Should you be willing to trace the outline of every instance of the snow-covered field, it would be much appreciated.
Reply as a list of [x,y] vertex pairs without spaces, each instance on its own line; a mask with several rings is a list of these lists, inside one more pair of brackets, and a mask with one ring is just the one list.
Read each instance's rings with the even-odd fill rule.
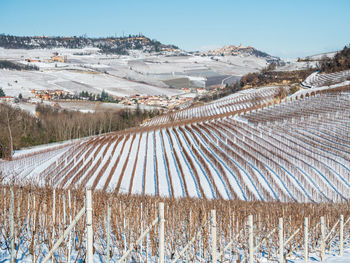
[[90,73],[87,71],[83,71],[64,69],[59,70],[53,69],[52,70],[34,71],[22,71],[0,70],[0,85],[3,89],[6,95],[13,96],[18,96],[20,92],[26,98],[35,96],[31,92],[32,89],[39,90],[63,90],[68,91],[73,94],[77,93],[78,94],[83,91],[87,91],[90,93],[99,94],[104,90],[112,95],[119,96],[128,96],[137,94],[144,95],[166,95],[170,96],[174,95],[181,94],[182,90],[169,89],[165,87],[160,87],[144,84],[103,73]]
[[[0,85],[8,96],[18,96],[20,92],[25,98],[35,96],[29,92],[33,89],[39,90],[60,89],[76,93],[83,91],[99,93],[103,90],[115,96],[127,96],[136,94],[145,95],[165,95],[169,96],[181,94],[181,89],[171,89],[162,81],[180,78],[187,78],[199,87],[203,87],[208,79],[210,84],[220,84],[221,80],[229,76],[238,76],[267,67],[266,59],[253,56],[204,57],[191,55],[185,56],[172,56],[151,54],[135,50],[130,51],[130,55],[110,55],[100,54],[96,48],[72,49],[61,49],[63,48],[25,50],[0,48],[0,60],[10,60],[16,62],[38,66],[41,71],[20,71],[0,70]],[[68,59],[65,63],[48,61],[54,52]],[[31,59],[40,60],[40,62],[26,62],[25,59]]]

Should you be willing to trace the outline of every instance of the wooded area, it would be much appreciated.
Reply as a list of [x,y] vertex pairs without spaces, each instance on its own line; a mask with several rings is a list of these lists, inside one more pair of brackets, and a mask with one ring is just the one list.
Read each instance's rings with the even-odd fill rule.
[[316,70],[312,69],[303,70],[289,71],[276,71],[268,69],[262,71],[254,73],[250,73],[242,77],[240,83],[242,87],[247,86],[260,86],[272,84],[290,84],[299,83],[302,81],[313,72]]
[[49,106],[42,105],[38,105],[36,109],[38,119],[27,112],[17,108],[14,108],[6,104],[0,104],[0,158],[11,158],[13,151],[21,148],[84,137],[114,131],[121,130],[139,125],[145,120],[159,114],[159,110],[146,111],[137,109],[133,110],[127,109],[111,111],[104,111],[92,113],[86,113],[71,111],[59,110]]
[[335,55],[334,58],[330,59],[326,57],[323,59],[319,67],[319,68],[321,72],[330,73],[346,70],[350,69],[350,47],[346,46],[342,50]]

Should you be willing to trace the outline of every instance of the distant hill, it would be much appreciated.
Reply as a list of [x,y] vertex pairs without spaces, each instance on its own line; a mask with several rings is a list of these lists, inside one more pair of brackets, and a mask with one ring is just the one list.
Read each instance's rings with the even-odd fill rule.
[[298,58],[298,61],[320,61],[326,58],[332,59],[337,53],[337,51],[332,51],[334,52],[327,52],[313,55],[305,57],[306,58]]
[[0,37],[0,47],[11,49],[21,49],[66,48],[78,49],[86,47],[98,47],[102,53],[121,54],[125,55],[128,54],[128,50],[134,49],[146,52],[176,51],[180,49],[173,45],[165,45],[156,40],[148,38],[142,35],[130,35],[126,37],[115,37],[99,38],[79,37],[75,36],[71,37],[60,37],[38,36],[15,36],[2,34]]
[[249,46],[245,46],[247,47],[240,45],[238,46],[232,45],[228,46],[225,46],[221,48],[217,49],[210,50],[206,52],[200,52],[201,55],[206,56],[253,56],[263,58],[269,63],[277,63],[281,62],[280,58],[273,56],[270,55],[262,51],[258,50],[253,47]]

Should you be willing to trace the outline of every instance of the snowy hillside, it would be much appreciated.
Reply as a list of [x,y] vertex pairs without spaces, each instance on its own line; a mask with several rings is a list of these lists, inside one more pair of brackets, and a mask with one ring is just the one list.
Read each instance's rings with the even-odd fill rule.
[[283,102],[275,106],[271,103],[274,96],[273,87],[260,90],[251,90],[242,92],[200,107],[175,114],[173,118],[182,118],[181,114],[189,114],[193,117],[203,116],[203,120],[189,121],[174,126],[169,120],[165,121],[166,125],[156,126],[162,123],[161,119],[150,122],[148,127],[141,127],[132,131],[107,134],[84,139],[35,152],[17,158],[13,161],[0,163],[0,169],[6,182],[12,180],[20,183],[37,182],[42,185],[48,183],[58,187],[69,188],[82,186],[124,193],[145,194],[176,197],[187,196],[202,198],[215,198],[270,201],[274,200],[306,202],[340,201],[349,199],[350,162],[349,145],[349,121],[350,97],[348,92],[332,93],[324,93],[304,99]]
[[[0,35],[0,61],[10,62],[21,66],[34,67],[39,70],[33,71],[0,69],[0,86],[7,95],[16,97],[20,94],[25,98],[34,98],[35,94],[31,90],[42,91],[61,90],[74,95],[84,91],[94,94],[100,94],[103,90],[115,97],[129,97],[137,95],[146,96],[182,96],[189,95],[193,97],[198,96],[196,88],[206,88],[208,92],[212,86],[235,83],[243,75],[261,70],[277,59],[254,48],[242,49],[236,54],[231,53],[224,56],[217,54],[204,55],[200,53],[184,51],[172,45],[165,45],[143,36],[136,36],[117,38],[51,37],[21,37]],[[185,94],[183,88],[190,87],[190,94]]]

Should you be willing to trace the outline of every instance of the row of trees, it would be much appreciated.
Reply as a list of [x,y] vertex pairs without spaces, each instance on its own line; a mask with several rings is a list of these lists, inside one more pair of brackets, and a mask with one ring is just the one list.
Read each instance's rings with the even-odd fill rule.
[[11,158],[13,151],[24,147],[28,147],[43,144],[67,140],[109,132],[121,130],[139,125],[145,120],[159,114],[159,110],[146,111],[138,109],[134,110],[127,109],[111,111],[104,111],[92,113],[84,113],[72,111],[59,110],[49,106],[39,104],[36,109],[38,119],[27,112],[11,106],[7,104],[0,104],[0,158]]
[[[74,98],[84,98],[89,100],[90,101],[94,101],[111,102],[116,102],[116,100],[110,95],[107,92],[103,90],[100,94],[89,93],[88,91],[83,91],[78,94],[78,96],[74,95]],[[64,96],[63,96],[59,98],[64,98]]]
[[12,62],[13,61],[4,60],[0,60],[0,69],[20,70],[39,70],[39,67],[38,67],[34,65],[25,64],[25,65]]
[[[65,94],[61,93],[59,96],[56,92],[52,98],[53,100],[60,99],[76,99],[74,100],[82,99],[86,99],[90,101],[112,102],[117,102],[117,100],[106,92],[106,91],[103,90],[100,94],[90,93],[87,91],[83,91],[79,93],[71,94]],[[21,99],[23,98],[22,94],[19,94],[18,98]],[[40,94],[40,98],[42,97]]]

